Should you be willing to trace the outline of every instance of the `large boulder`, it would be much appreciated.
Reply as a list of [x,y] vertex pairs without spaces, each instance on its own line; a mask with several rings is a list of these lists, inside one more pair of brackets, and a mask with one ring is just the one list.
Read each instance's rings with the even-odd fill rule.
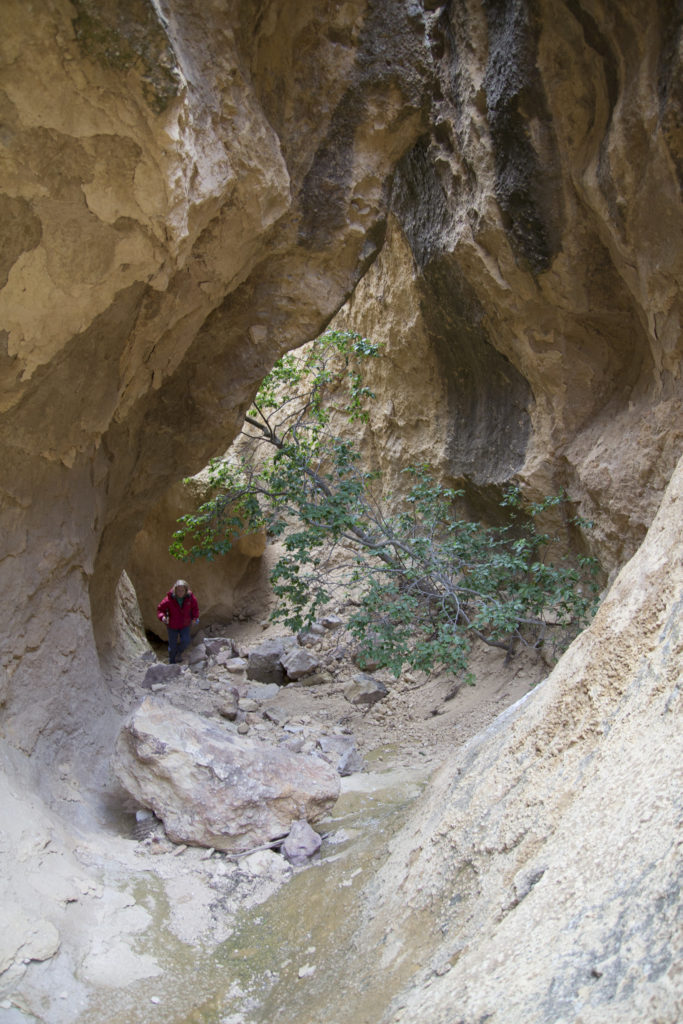
[[114,772],[124,789],[143,806],[152,809],[162,822],[171,840],[233,852],[244,851],[288,833],[293,820],[317,821],[333,806],[340,792],[339,774],[323,760],[252,742],[193,713],[178,709],[159,698],[149,697],[127,719],[117,739],[113,761]]

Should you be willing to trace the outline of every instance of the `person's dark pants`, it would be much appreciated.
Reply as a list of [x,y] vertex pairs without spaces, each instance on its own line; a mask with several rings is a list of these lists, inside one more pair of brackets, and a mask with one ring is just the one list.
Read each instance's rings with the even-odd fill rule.
[[190,627],[189,625],[180,629],[174,629],[168,628],[168,640],[169,664],[174,664],[183,652],[190,644]]

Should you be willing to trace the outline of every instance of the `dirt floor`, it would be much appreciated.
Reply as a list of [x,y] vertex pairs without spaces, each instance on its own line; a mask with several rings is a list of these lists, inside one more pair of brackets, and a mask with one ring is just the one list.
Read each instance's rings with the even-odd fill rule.
[[[308,738],[335,731],[352,734],[366,763],[383,762],[385,767],[440,763],[448,753],[491,723],[504,709],[524,696],[548,674],[549,668],[536,652],[523,650],[507,661],[504,652],[481,645],[474,648],[470,668],[476,679],[475,685],[461,683],[449,673],[406,672],[396,679],[385,671],[370,673],[386,684],[389,694],[370,707],[353,705],[344,696],[345,687],[360,670],[353,662],[348,635],[341,629],[331,629],[305,646],[321,661],[316,683],[292,682],[281,688],[277,696],[257,700],[258,708],[239,716],[260,738],[277,742],[282,728],[302,726]],[[212,698],[219,699],[226,687],[236,687],[241,697],[255,696],[244,673],[230,673],[202,666],[183,672],[182,681],[164,687],[162,693],[170,701],[204,714],[213,714]],[[228,625],[212,627],[207,636],[228,636],[243,657],[265,640],[286,634],[282,627],[268,622],[236,621]],[[265,717],[265,712],[276,708],[280,712],[277,724]],[[165,649],[160,643],[155,651],[159,660],[165,660]],[[193,638],[195,645],[206,636],[202,632]]]

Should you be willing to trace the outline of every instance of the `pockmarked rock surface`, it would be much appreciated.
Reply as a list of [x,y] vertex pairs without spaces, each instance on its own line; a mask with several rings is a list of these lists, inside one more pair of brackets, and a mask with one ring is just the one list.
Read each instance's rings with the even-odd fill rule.
[[[3,8],[0,96],[5,133],[0,194],[0,424],[2,435],[0,554],[23,628],[3,633],[5,737],[29,756],[40,746],[46,759],[73,735],[76,720],[89,721],[93,748],[104,750],[118,727],[99,661],[121,649],[120,625],[111,614],[115,591],[137,535],[169,489],[227,449],[264,374],[282,352],[316,335],[346,299],[382,245],[390,180],[396,162],[422,131],[429,56],[409,5],[392,0],[389,17],[358,0],[338,6],[239,2],[229,16],[217,6],[174,0],[164,7],[136,0],[49,5],[38,19],[29,5],[11,0]],[[83,768],[83,787],[105,785],[104,772]],[[251,548],[237,559],[235,583],[252,557]],[[144,620],[161,596],[155,589],[144,600]]]
[[177,843],[191,843],[229,852],[242,852],[287,834],[293,821],[301,819],[315,824],[334,804],[340,793],[339,774],[323,760],[248,740],[195,714],[175,708],[164,699],[149,697],[134,711],[119,733],[112,766],[120,783],[142,806],[150,808],[163,821],[167,836]]

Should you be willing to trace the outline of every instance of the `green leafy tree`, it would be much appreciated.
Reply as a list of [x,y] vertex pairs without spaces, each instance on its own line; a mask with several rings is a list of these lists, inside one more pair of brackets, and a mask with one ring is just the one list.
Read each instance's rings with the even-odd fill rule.
[[[589,620],[597,598],[598,563],[588,555],[560,565],[548,559],[554,540],[537,526],[551,506],[570,507],[564,495],[524,506],[519,490],[510,486],[500,503],[505,513],[504,526],[489,526],[457,517],[456,510],[463,493],[436,482],[427,465],[405,469],[406,490],[394,497],[383,494],[379,474],[366,471],[351,436],[355,425],[367,420],[367,405],[375,397],[362,378],[364,363],[379,356],[378,347],[354,332],[333,330],[309,345],[305,356],[284,355],[264,381],[247,416],[235,453],[209,466],[210,497],[196,511],[181,518],[170,551],[180,559],[213,558],[229,550],[238,534],[264,526],[282,542],[282,554],[271,577],[279,602],[274,616],[296,631],[312,621],[331,600],[344,600],[352,610],[347,625],[357,642],[361,659],[387,667],[397,676],[405,664],[428,671],[440,665],[454,672],[465,672],[474,639],[512,653],[521,645],[562,650]],[[343,435],[332,428],[335,422],[344,424]],[[591,525],[568,516],[577,527]]]

